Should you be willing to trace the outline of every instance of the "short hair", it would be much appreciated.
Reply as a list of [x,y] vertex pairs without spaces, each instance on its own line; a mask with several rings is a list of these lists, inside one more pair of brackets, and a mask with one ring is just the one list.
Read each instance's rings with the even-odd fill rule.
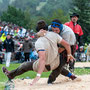
[[55,19],[51,22],[56,22],[62,24],[60,20],[59,19]]
[[59,19],[54,19],[52,22],[51,28],[52,27],[58,27],[61,31],[63,29],[63,25]]
[[38,33],[39,30],[40,32],[40,29],[48,30],[48,26],[44,20],[39,20],[37,23],[36,29]]

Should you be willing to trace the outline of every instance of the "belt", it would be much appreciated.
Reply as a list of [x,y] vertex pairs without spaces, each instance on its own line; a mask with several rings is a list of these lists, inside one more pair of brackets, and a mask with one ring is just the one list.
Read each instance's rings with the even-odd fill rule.
[[46,68],[49,72],[51,69],[50,65],[45,65]]

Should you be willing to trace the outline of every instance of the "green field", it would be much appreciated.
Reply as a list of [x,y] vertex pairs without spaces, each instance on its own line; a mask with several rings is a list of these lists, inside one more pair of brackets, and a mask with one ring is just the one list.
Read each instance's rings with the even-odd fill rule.
[[[4,90],[5,82],[7,82],[8,79],[7,78],[2,72],[1,68],[6,65],[4,64],[0,64],[0,90]],[[76,71],[74,73],[77,75],[90,74],[90,69],[89,68],[83,69],[85,68],[82,69],[78,68],[74,70]],[[28,72],[27,72],[21,75],[16,77],[17,78],[21,78],[19,79],[30,77],[28,78],[33,78],[37,75],[35,74],[37,73],[30,71]],[[18,67],[20,64],[11,64],[9,68],[6,69],[11,70],[12,70]],[[42,77],[41,75],[42,79],[44,77],[48,77],[50,73],[51,72],[49,72],[42,73]]]

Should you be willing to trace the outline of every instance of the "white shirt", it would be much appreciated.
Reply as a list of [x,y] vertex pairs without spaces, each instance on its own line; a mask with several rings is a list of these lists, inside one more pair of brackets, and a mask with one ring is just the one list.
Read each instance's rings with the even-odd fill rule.
[[[41,37],[36,41],[35,46],[36,50],[39,51],[37,50],[42,50],[42,49],[46,51],[46,65],[50,64],[49,65],[51,66],[51,70],[53,70],[59,66],[60,62],[59,57],[57,44],[61,42],[62,38],[63,37],[61,37],[57,34],[53,32],[47,32],[45,36]],[[36,66],[36,69],[37,69],[36,65],[37,66],[36,64],[34,64],[35,68],[34,66],[34,71]],[[35,63],[36,63],[37,61],[37,65],[38,63],[38,59]]]
[[60,36],[71,45],[75,45],[76,41],[76,38],[74,33],[72,29],[69,27],[65,25],[63,25],[63,28],[61,32],[60,31]]

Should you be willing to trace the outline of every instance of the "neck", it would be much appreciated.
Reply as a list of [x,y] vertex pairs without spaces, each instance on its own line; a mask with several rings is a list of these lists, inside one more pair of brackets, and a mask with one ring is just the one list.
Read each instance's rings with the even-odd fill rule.
[[77,23],[78,22],[73,22],[72,20],[74,27]]

